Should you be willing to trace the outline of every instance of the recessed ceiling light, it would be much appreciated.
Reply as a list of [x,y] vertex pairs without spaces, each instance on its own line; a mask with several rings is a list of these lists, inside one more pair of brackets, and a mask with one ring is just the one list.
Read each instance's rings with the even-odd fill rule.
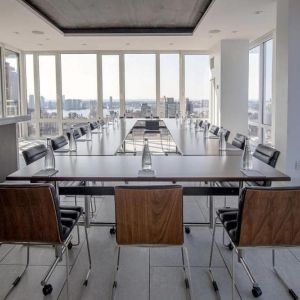
[[42,35],[44,34],[44,32],[39,30],[33,30],[32,32],[33,34]]
[[222,31],[218,29],[213,29],[208,31],[210,32],[208,33],[215,34],[219,33]]
[[131,44],[128,42],[124,45],[129,46]]
[[17,35],[21,33],[17,31],[14,31],[16,32],[12,32]]
[[87,46],[87,44],[85,43],[80,44],[83,46]]
[[171,46],[175,44],[172,42],[169,43],[170,47]]
[[43,44],[41,43],[36,44],[39,46],[43,46]]
[[254,14],[258,15],[263,13],[263,11],[261,10],[257,10],[259,11],[255,11]]
[[46,38],[47,41],[51,40],[49,39],[51,38]]
[[237,30],[233,30],[232,33],[234,34],[238,32]]

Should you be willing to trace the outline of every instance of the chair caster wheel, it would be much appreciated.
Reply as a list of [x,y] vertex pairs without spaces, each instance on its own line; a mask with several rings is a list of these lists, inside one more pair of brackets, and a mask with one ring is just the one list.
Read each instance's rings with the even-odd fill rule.
[[68,247],[69,250],[71,250],[73,246],[72,242],[69,242],[67,247]]
[[230,251],[234,250],[233,249],[233,246],[230,242],[227,246]]
[[187,227],[185,227],[185,232],[186,234],[190,234],[190,227],[185,226]]
[[88,280],[85,280],[83,284],[85,286],[89,285],[88,284]]
[[47,295],[51,294],[53,289],[52,285],[50,284],[46,284],[43,288],[42,290],[44,295],[46,296]]
[[114,281],[113,284],[113,288],[117,288],[117,281]]
[[186,277],[185,279],[185,283],[186,289],[189,289],[190,285],[189,286],[189,281]]
[[253,287],[252,292],[253,296],[256,298],[257,298],[262,295],[262,289],[261,291],[260,287],[256,286],[257,287]]
[[114,228],[110,228],[110,234],[112,235],[116,233],[116,229],[113,227]]

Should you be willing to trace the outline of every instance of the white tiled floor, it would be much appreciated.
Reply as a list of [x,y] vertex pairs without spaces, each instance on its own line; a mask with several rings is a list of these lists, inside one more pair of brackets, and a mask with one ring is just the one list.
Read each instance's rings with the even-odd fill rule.
[[[148,248],[122,247],[116,299],[133,300],[141,300],[145,299],[158,300],[169,300],[185,299],[186,290],[184,284],[181,267],[181,256],[180,249],[174,248]],[[81,244],[70,251],[70,259],[72,266],[70,275],[71,299],[110,299],[113,279],[113,274],[116,261],[116,249],[115,236],[110,236],[108,227],[90,227],[89,232],[93,264],[93,268],[88,286],[82,286],[87,266],[87,252],[84,239]],[[193,227],[190,235],[185,235],[185,245],[189,252],[192,269],[192,285],[193,299],[217,299],[211,285],[208,273],[209,254],[211,239],[211,231],[206,227]],[[41,289],[40,281],[44,273],[54,257],[54,251],[52,247],[31,247],[31,261],[28,270],[20,283],[7,299],[44,299]],[[284,287],[272,271],[271,266],[271,251],[267,249],[250,250],[246,253],[246,257],[263,290],[263,294],[260,299],[290,299],[288,294]],[[3,298],[11,283],[24,266],[26,258],[26,248],[22,246],[14,246],[0,245],[0,299]],[[222,299],[231,299],[231,279],[229,271],[231,267],[231,252],[221,244],[222,232],[218,228],[217,237],[218,243],[213,260],[214,274],[218,283]],[[300,271],[300,249],[278,251],[278,265],[284,277],[287,278],[293,289],[300,295],[299,275]],[[206,197],[190,197],[184,199],[184,215],[185,221],[200,221],[207,220]],[[65,267],[64,259],[59,265],[50,280],[54,289],[50,296],[44,297],[48,299],[66,299],[66,289],[64,285]],[[250,282],[240,264],[236,263],[237,285],[236,295],[237,299],[253,299]],[[114,217],[113,197],[97,197],[97,213],[95,217],[98,220],[113,221]],[[72,198],[66,198],[65,202],[73,203]],[[224,199],[216,199],[222,204]]]

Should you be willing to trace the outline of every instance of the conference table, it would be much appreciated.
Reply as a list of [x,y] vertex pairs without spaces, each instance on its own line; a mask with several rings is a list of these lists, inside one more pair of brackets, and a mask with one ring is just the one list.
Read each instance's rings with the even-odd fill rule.
[[[65,146],[55,151],[55,155],[60,156],[109,156],[128,153],[135,154],[131,151],[126,151],[126,139],[133,130],[143,130],[145,127],[145,122],[150,119],[121,119],[113,124],[107,124],[103,130],[96,129],[92,131],[92,136],[91,140],[86,140],[86,136],[83,136],[77,139],[77,152],[68,152],[68,146]],[[243,153],[241,150],[228,143],[226,144],[226,150],[222,151],[219,150],[219,141],[218,137],[210,133],[207,139],[204,136],[204,132],[199,128],[197,131],[194,126],[190,126],[188,120],[176,119],[159,119],[161,130],[167,130],[170,137],[176,145],[176,154],[186,156],[197,156],[201,155],[210,156],[222,156],[226,155],[235,156],[239,156]]]
[[[289,181],[290,177],[253,157],[253,170],[245,171],[240,169],[241,155],[223,155],[219,153],[219,155],[188,155],[152,156],[152,167],[156,174],[148,175],[139,175],[142,165],[142,160],[141,156],[125,155],[80,155],[68,156],[60,155],[56,156],[55,163],[56,173],[51,176],[40,173],[44,166],[43,158],[7,176],[7,180],[28,180],[32,182],[46,181],[57,183],[59,194],[66,195],[84,195],[85,203],[86,219],[85,221],[87,225],[103,225],[102,223],[92,222],[89,217],[90,207],[90,198],[94,195],[114,195],[114,185],[137,184],[148,184],[163,183],[173,184],[175,183],[183,185],[183,192],[185,196],[198,195],[210,195],[209,226],[213,225],[214,211],[213,195],[238,195],[245,181]],[[239,188],[223,187],[222,188],[215,186],[215,182],[223,182],[226,181],[232,181],[239,182]],[[59,186],[59,182],[67,182],[70,181],[78,181],[83,183],[78,186]],[[128,131],[134,120],[123,120]],[[104,182],[104,185],[95,185],[94,182]],[[189,182],[199,183],[199,185],[188,185]],[[189,223],[186,225],[193,225],[197,223]],[[103,224],[106,226],[113,223]],[[211,183],[209,185],[201,183]],[[175,129],[172,129],[172,135]]]

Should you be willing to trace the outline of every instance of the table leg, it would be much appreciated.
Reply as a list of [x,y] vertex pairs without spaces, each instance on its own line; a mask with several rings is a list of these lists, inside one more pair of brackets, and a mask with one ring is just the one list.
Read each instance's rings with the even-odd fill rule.
[[[214,202],[213,195],[209,195],[209,227],[212,228],[213,228],[214,224]],[[209,182],[210,186],[214,184]]]
[[[89,195],[85,195],[84,197],[85,213],[85,221],[86,227],[89,227],[90,225],[90,210],[91,196]],[[85,186],[89,185],[88,184],[88,182],[84,182]]]

